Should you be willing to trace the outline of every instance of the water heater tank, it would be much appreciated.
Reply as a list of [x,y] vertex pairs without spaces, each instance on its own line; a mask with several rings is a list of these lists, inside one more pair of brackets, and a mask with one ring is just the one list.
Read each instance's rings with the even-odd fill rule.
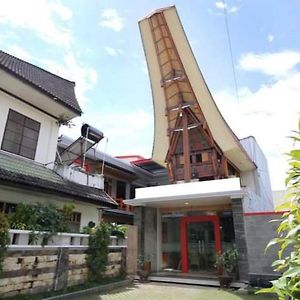
[[98,143],[104,137],[103,133],[99,130],[87,124],[83,124],[81,128],[81,135],[84,137],[88,138],[90,140],[95,141],[93,142]]

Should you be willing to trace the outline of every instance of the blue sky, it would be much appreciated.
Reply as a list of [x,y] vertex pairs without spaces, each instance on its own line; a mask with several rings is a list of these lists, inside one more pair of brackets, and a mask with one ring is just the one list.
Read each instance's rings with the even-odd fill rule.
[[147,157],[151,156],[153,133],[153,113],[151,91],[137,21],[156,8],[175,4],[196,58],[216,102],[225,118],[239,138],[253,134],[268,158],[273,189],[282,189],[286,166],[285,157],[281,154],[291,147],[291,142],[286,138],[297,125],[297,114],[300,110],[300,41],[299,37],[300,19],[300,0],[283,1],[277,0],[226,1],[235,67],[237,77],[239,100],[236,96],[223,11],[224,1],[166,1],[158,0],[146,1],[64,0],[58,1],[42,0],[10,1],[0,0],[0,49],[40,66],[61,76],[76,81],[76,93],[84,113],[83,117],[73,122],[79,126],[70,129],[64,128],[62,132],[75,138],[80,134],[78,128],[83,122],[87,122],[103,131],[109,139],[108,152],[114,155],[139,154]]

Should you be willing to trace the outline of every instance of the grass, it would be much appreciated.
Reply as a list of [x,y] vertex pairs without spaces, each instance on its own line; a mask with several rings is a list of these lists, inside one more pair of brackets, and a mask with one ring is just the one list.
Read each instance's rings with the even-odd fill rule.
[[173,300],[211,300],[215,299],[230,300],[271,300],[276,298],[266,295],[240,295],[234,292],[230,292],[213,288],[189,286],[155,283],[149,283],[145,284],[137,284],[110,292],[103,295],[91,295],[84,297],[73,298],[76,300],[122,300],[126,299],[135,300],[166,300],[164,299]]

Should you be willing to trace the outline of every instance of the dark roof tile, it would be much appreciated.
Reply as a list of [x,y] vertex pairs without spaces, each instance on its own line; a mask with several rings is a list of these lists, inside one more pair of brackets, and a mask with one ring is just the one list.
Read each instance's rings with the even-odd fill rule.
[[12,156],[2,152],[0,152],[0,182],[2,181],[28,187],[34,187],[46,193],[54,193],[63,196],[68,196],[72,198],[80,199],[81,201],[90,202],[103,206],[115,208],[117,206],[114,200],[102,190],[95,188],[78,184],[64,179],[54,171],[32,161]]
[[82,112],[76,98],[74,89],[75,83],[60,77],[45,70],[32,64],[15,57],[0,50],[0,68],[4,69],[20,79],[25,81],[41,91],[41,92],[45,93],[53,98],[53,100],[58,102],[79,114]]

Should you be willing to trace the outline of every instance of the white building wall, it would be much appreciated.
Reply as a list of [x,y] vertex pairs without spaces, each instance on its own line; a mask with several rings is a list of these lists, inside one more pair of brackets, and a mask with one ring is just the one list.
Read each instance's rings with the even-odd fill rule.
[[66,204],[72,203],[75,207],[74,212],[81,212],[81,222],[80,226],[81,228],[88,225],[91,220],[97,224],[99,220],[98,210],[96,205],[81,202],[69,199],[66,197],[61,197],[53,195],[47,195],[37,192],[26,190],[26,194],[23,189],[19,189],[11,187],[0,186],[0,202],[16,203],[20,203],[20,202],[28,204],[45,203],[51,203],[60,208],[61,208]]
[[254,137],[250,136],[250,137],[243,139],[240,141],[246,151],[250,157],[257,167],[255,170],[241,173],[241,185],[247,190],[249,194],[248,198],[244,200],[244,208],[245,212],[264,211],[273,211],[274,207],[272,197],[272,193],[267,162],[266,158],[264,154],[258,145]]
[[0,113],[0,145],[2,145],[2,141],[7,120],[9,109],[12,109],[24,115],[37,121],[41,123],[35,158],[35,161],[43,164],[49,164],[50,167],[54,165],[48,163],[54,162],[55,158],[57,144],[57,140],[59,127],[55,119],[44,113],[19,100],[0,91],[0,102],[1,106]]

